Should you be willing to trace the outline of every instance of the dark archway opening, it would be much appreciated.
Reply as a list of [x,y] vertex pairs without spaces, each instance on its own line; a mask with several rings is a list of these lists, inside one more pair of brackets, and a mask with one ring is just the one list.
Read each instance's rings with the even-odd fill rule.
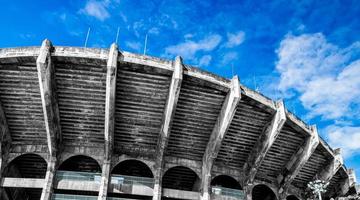
[[240,190],[242,189],[240,184],[233,178],[229,176],[225,175],[220,175],[213,178],[213,180],[211,182],[211,186],[215,186],[227,188]]
[[287,196],[286,200],[299,200],[299,198],[298,198],[294,195],[289,195],[291,196]]
[[252,193],[252,199],[255,200],[276,200],[276,195],[274,193],[268,186],[264,185],[260,184],[262,185],[257,185],[253,188]]
[[167,170],[163,177],[162,182],[162,188],[166,188],[189,191],[199,191],[200,185],[200,180],[196,173],[192,170],[186,167],[178,166]]
[[81,155],[77,155],[79,156],[75,156],[71,157],[65,161],[59,166],[58,170],[61,171],[67,171],[86,172],[101,173],[101,168],[97,161],[90,157]]
[[128,160],[121,162],[113,168],[112,173],[113,174],[121,175],[130,176],[142,177],[153,178],[153,174],[150,168],[144,163],[140,161],[136,160]]
[[[34,179],[44,179],[46,175],[47,167],[47,163],[41,156],[34,154],[25,154],[16,158],[10,162],[4,170],[3,175],[5,177],[17,178]],[[40,199],[41,194],[42,190],[37,188],[23,188],[19,187],[15,188],[13,187],[4,188],[8,197],[15,200],[21,200],[25,199],[30,200],[36,200]]]

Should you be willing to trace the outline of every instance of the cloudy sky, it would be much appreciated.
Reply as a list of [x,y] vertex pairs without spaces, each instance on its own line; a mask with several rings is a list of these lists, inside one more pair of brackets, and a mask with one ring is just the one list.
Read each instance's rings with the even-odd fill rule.
[[317,124],[319,133],[333,147],[341,147],[348,167],[356,168],[360,177],[360,3],[356,0],[326,1],[316,0],[277,0],[271,1],[251,0],[197,1],[127,0],[102,0],[22,1],[16,0],[0,2],[1,6],[0,11],[0,47],[28,46],[33,45],[39,46],[44,38],[49,38],[55,45],[84,46],[87,31],[90,27],[88,47],[109,47],[116,39],[117,31],[119,27],[118,43],[121,49],[137,53],[143,53],[145,36],[149,36],[146,51],[148,55],[172,59],[177,55],[182,55],[186,63],[228,78],[238,74],[242,83],[276,100],[283,99],[288,109],[310,124]]

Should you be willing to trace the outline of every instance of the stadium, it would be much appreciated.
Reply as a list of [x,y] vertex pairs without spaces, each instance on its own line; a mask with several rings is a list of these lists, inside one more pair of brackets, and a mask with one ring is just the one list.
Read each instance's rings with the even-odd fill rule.
[[251,199],[256,200],[294,200],[306,199],[309,195],[308,183],[316,179],[329,183],[326,192],[322,194],[324,199],[338,198],[358,193],[354,171],[344,166],[340,149],[333,149],[319,136],[315,125],[308,125],[285,108],[283,101],[274,101],[243,85],[237,76],[229,80],[185,64],[179,56],[172,61],[121,51],[115,43],[108,49],[53,46],[49,40],[44,40],[40,47],[7,48],[0,49],[0,122],[1,128],[0,197],[4,200],[63,200],[67,199],[90,200],[152,199],[215,200]]

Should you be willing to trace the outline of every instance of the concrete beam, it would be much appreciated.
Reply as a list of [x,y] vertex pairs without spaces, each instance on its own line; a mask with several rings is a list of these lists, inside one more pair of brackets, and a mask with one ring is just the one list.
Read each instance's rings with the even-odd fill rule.
[[48,144],[49,154],[54,157],[56,156],[58,148],[58,144],[61,139],[61,133],[59,113],[58,106],[56,90],[55,79],[55,70],[52,62],[51,53],[52,45],[49,40],[45,39],[42,44],[39,55],[36,62],[37,67],[40,90],[43,110]]
[[10,132],[8,126],[6,117],[1,102],[0,103],[0,180],[1,180],[3,172],[4,168],[5,169],[9,154],[10,150],[11,143],[11,139]]
[[346,194],[349,190],[350,188],[355,186],[356,178],[355,172],[354,169],[348,169],[347,172],[348,177],[343,180],[340,184],[340,195],[342,196]]
[[210,193],[209,189],[211,180],[211,171],[215,160],[217,156],[221,146],[221,144],[235,114],[237,106],[239,102],[241,97],[239,80],[237,76],[234,76],[231,82],[231,87],[222,106],[222,108],[218,117],[215,125],[212,132],[204,154],[203,159],[202,166],[201,189],[201,200],[210,200]]
[[178,56],[173,63],[173,67],[174,69],[167,99],[165,110],[163,114],[162,123],[161,129],[158,142],[157,141],[156,158],[155,165],[157,170],[156,170],[154,178],[155,182],[154,186],[154,190],[153,200],[161,200],[161,193],[162,189],[161,185],[161,181],[163,173],[164,159],[164,155],[170,134],[170,129],[177,103],[180,93],[181,85],[183,77],[183,69],[182,58]]
[[287,164],[283,173],[284,174],[279,174],[278,179],[278,181],[280,186],[279,193],[286,193],[289,187],[302,167],[303,167],[310,157],[315,150],[319,143],[319,138],[316,126],[312,126],[310,132],[310,136],[306,138],[305,144],[304,145],[300,147],[296,154],[295,153]]
[[47,170],[43,186],[41,197],[40,199],[43,200],[51,200],[51,196],[53,191],[54,185],[56,168],[57,162],[57,158],[55,157],[51,157],[48,162]]
[[276,112],[270,124],[267,125],[256,144],[243,168],[244,174],[244,185],[252,184],[255,178],[257,172],[259,168],[267,153],[273,144],[275,140],[279,134],[286,120],[286,117],[284,105],[282,101],[276,102]]
[[341,155],[341,149],[339,148],[334,150],[334,156],[330,163],[317,174],[317,178],[326,182],[330,181],[330,180],[336,173],[343,164],[343,159]]
[[119,55],[118,47],[115,43],[111,45],[108,58],[107,65],[106,88],[105,114],[105,128],[104,132],[105,136],[105,149],[103,167],[102,173],[101,184],[98,197],[98,200],[106,200],[109,182],[110,175],[111,161],[111,157],[113,152],[114,140],[115,111],[116,86],[117,72],[118,59]]
[[42,188],[44,183],[44,179],[30,178],[15,178],[5,177],[1,182],[1,187],[22,188]]

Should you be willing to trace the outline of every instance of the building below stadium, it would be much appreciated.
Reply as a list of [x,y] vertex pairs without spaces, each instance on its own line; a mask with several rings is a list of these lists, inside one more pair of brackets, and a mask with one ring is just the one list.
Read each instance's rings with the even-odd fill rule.
[[355,186],[355,171],[344,166],[340,149],[333,149],[318,135],[316,126],[306,124],[285,108],[283,101],[274,101],[242,85],[237,76],[229,80],[184,64],[180,56],[171,61],[122,51],[114,44],[108,49],[86,48],[53,46],[50,41],[44,40],[41,47],[8,48],[0,49],[0,122],[1,129],[0,196],[2,200],[110,200],[133,199],[233,200],[237,199],[258,200],[294,200],[306,199],[311,195],[306,184],[316,179],[330,183],[323,195],[324,199],[336,198],[355,194],[360,189]]

